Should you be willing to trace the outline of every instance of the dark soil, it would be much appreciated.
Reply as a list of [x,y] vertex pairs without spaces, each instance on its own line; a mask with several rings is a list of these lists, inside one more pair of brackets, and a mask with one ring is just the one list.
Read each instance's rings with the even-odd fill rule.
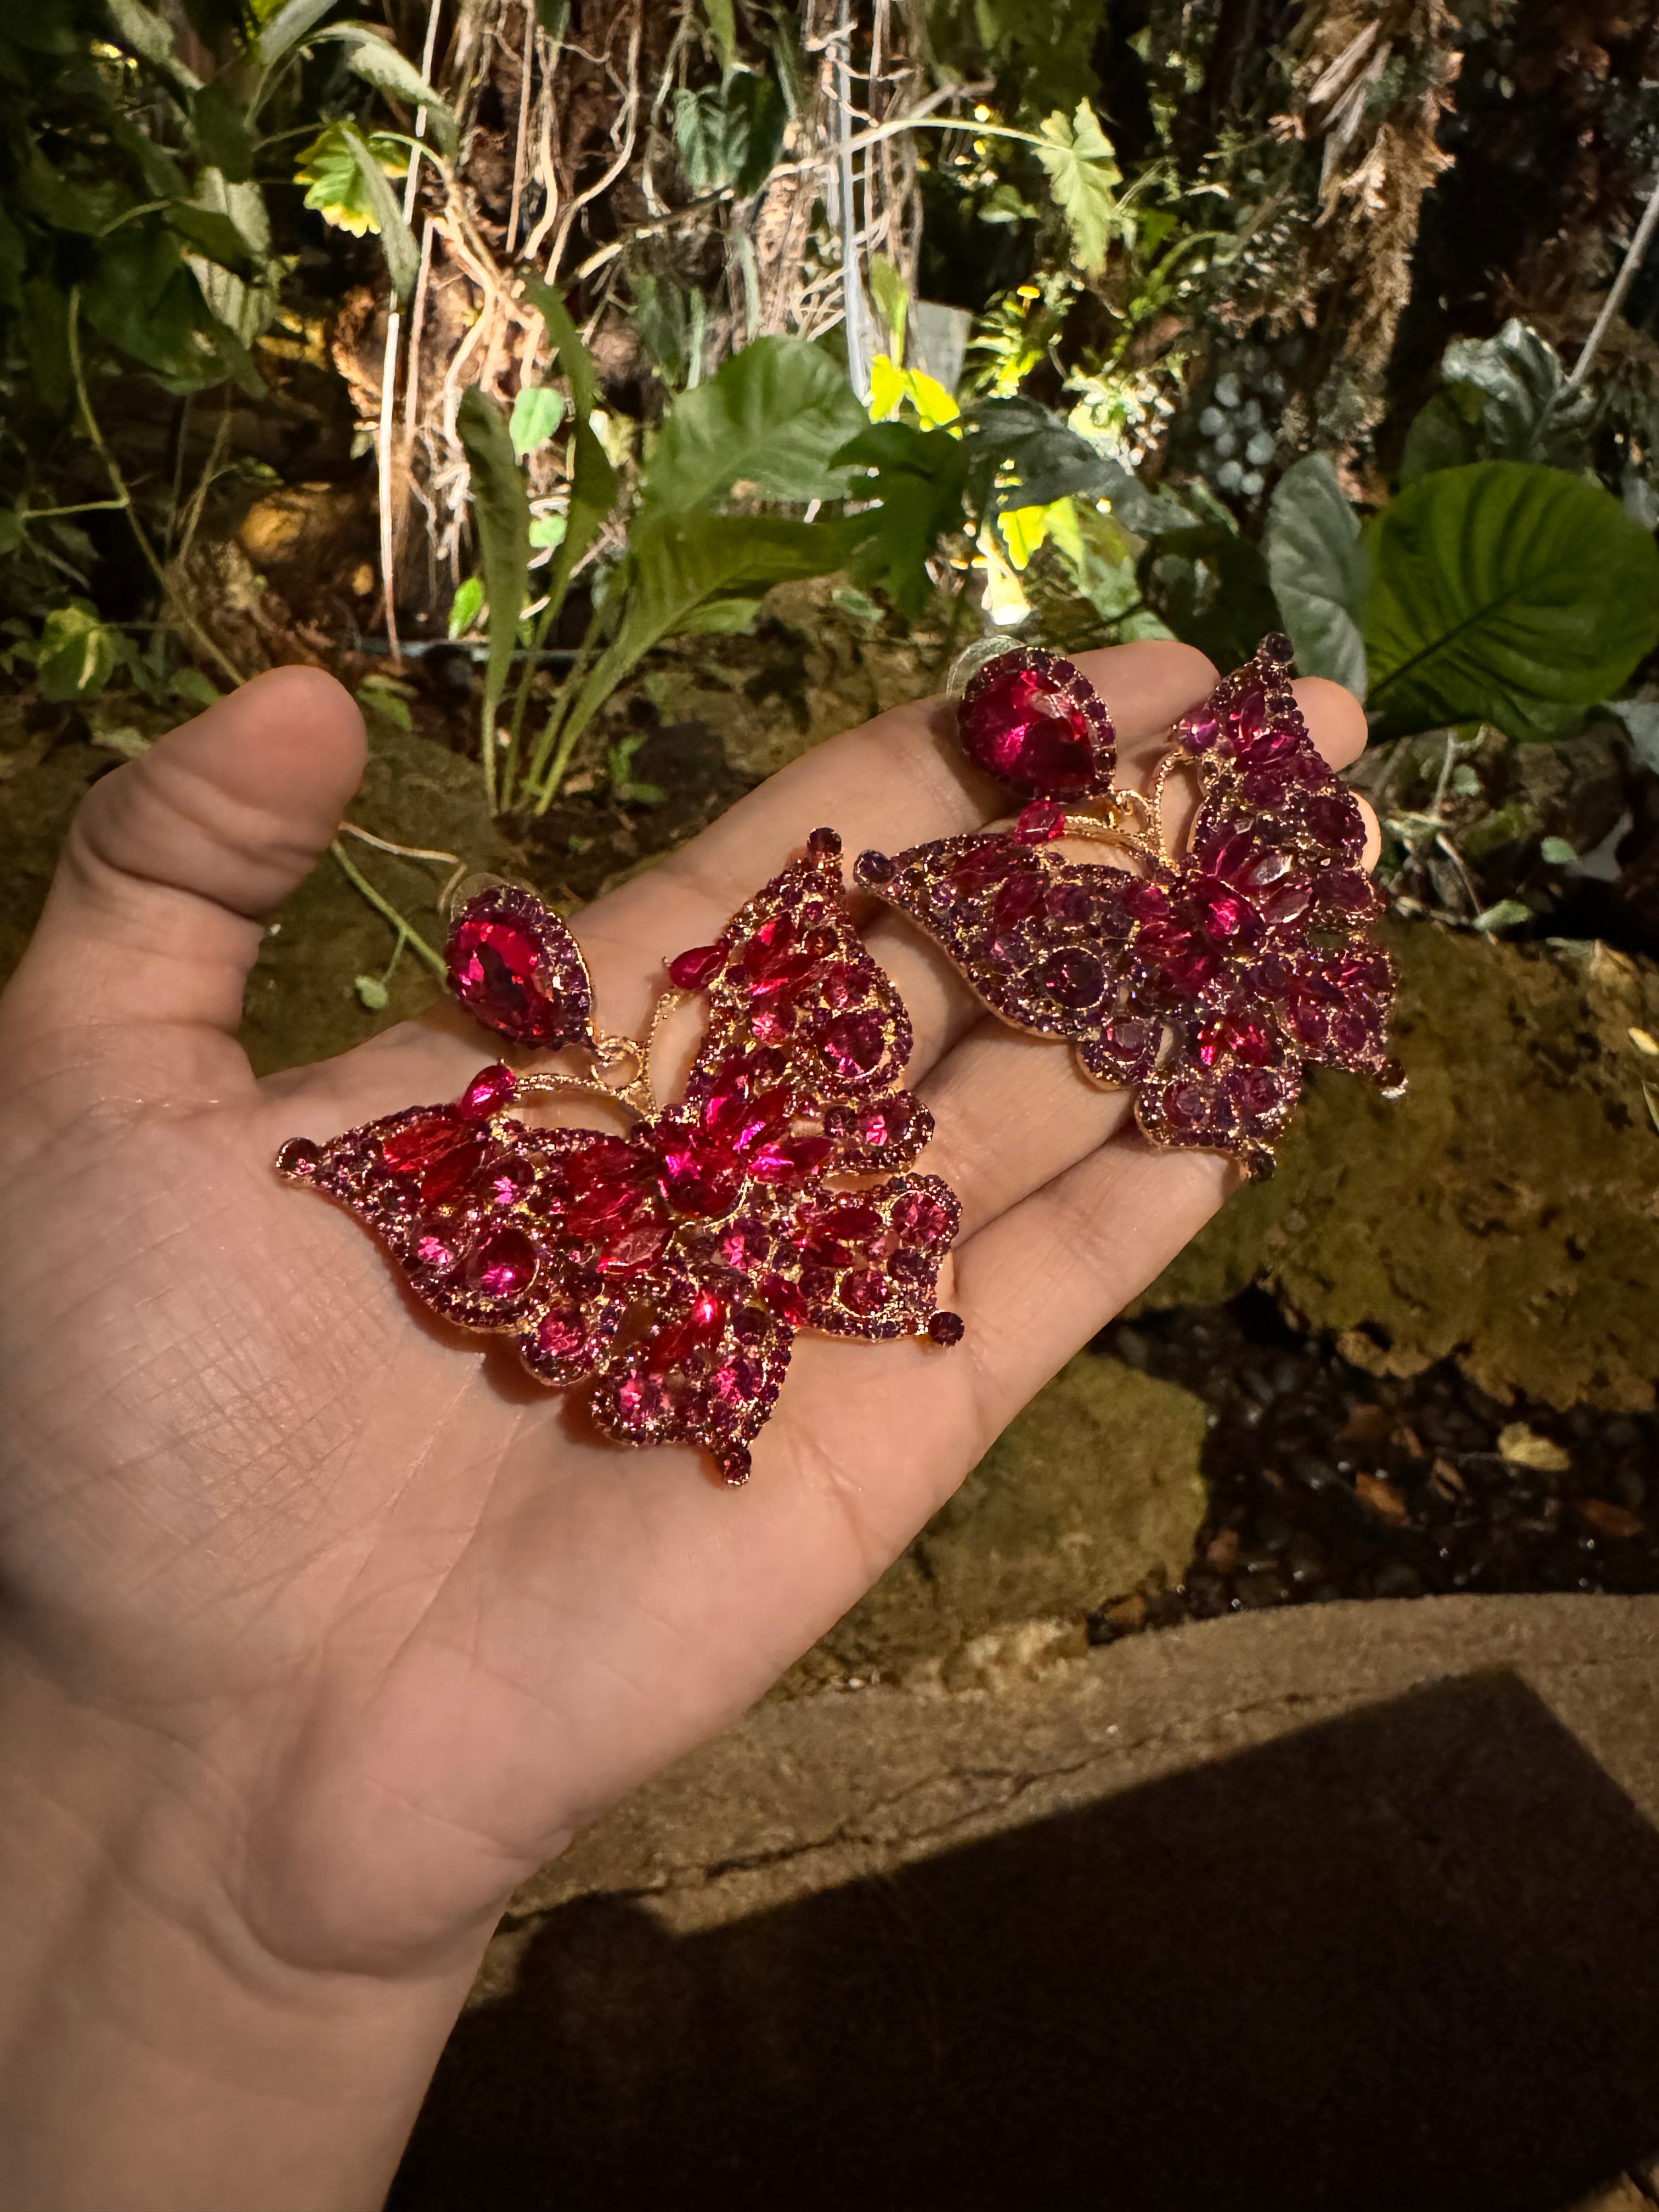
[[[1090,1620],[1093,1640],[1105,1643],[1139,1629],[1267,1606],[1463,1591],[1649,1593],[1659,1589],[1659,1417],[1496,1401],[1447,1359],[1410,1379],[1381,1378],[1343,1360],[1326,1337],[1295,1333],[1267,1293],[1251,1288],[1223,1307],[1177,1309],[1111,1326],[1099,1346],[1126,1363],[1200,1395],[1210,1408],[1211,1430],[1203,1460],[1212,1505],[1180,1586],[1144,1589],[1108,1604]],[[1559,1472],[1503,1455],[1498,1441],[1540,1460],[1553,1445],[1568,1464]]]

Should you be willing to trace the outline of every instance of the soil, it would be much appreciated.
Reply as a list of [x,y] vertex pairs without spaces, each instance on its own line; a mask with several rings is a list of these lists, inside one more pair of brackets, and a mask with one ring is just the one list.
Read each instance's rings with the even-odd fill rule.
[[1276,1605],[1455,1592],[1612,1592],[1626,1595],[1659,1592],[1659,1417],[1577,1407],[1565,1412],[1524,1396],[1499,1401],[1448,1359],[1410,1378],[1381,1377],[1343,1358],[1328,1335],[1295,1331],[1267,1293],[1254,1287],[1221,1308],[1182,1308],[1113,1325],[1099,1347],[1143,1374],[1194,1391],[1209,1410],[1201,1462],[1210,1507],[1180,1582],[1162,1587],[1154,1580],[1091,1615],[1091,1637],[1103,1643],[1139,1628]]

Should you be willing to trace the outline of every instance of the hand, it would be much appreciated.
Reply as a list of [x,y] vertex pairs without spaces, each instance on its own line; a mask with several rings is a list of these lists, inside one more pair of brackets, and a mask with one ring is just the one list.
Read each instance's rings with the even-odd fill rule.
[[[728,1722],[863,1593],[1048,1376],[1164,1267],[1223,1198],[1231,1170],[1212,1157],[1154,1154],[1125,1128],[1126,1099],[1083,1082],[1067,1050],[985,1020],[924,942],[890,918],[870,938],[909,1004],[918,1041],[909,1077],[938,1116],[933,1167],[961,1194],[964,1230],[939,1294],[968,1323],[958,1349],[801,1340],[747,1490],[727,1492],[689,1449],[631,1452],[583,1438],[507,1356],[420,1316],[362,1230],[272,1172],[278,1144],[456,1094],[491,1048],[453,1019],[407,1024],[327,1064],[256,1083],[234,1039],[262,920],[313,865],[354,793],[364,757],[356,709],[329,678],[291,668],[259,679],[95,786],[76,818],[40,932],[0,1007],[0,1704],[20,1831],[70,1931],[84,1920],[94,1868],[149,1916],[120,1993],[133,2018],[119,2050],[147,2045],[145,1977],[185,1956],[227,2008],[316,2022],[335,2005],[383,2027],[388,2077],[367,2081],[362,2155],[304,2167],[307,2208],[373,2200],[493,1919],[512,1886],[636,1782]],[[887,851],[987,821],[1005,802],[963,768],[938,702],[899,709],[796,762],[684,850],[577,918],[605,1027],[628,1032],[648,1012],[665,956],[709,939],[820,822]],[[1202,656],[1177,645],[1135,644],[1083,660],[1112,708],[1129,770],[1214,680]],[[1362,749],[1364,717],[1346,692],[1315,681],[1297,687],[1318,744],[1339,764]],[[51,1980],[64,1956],[14,1874],[1,1883],[9,1954]],[[38,2130],[53,2096],[38,2058],[1,2072]],[[222,2204],[202,2165],[167,2169],[155,2203]],[[172,2081],[237,2071],[234,2049],[203,2058],[181,2023]],[[151,2203],[128,2163],[112,2203]],[[298,2064],[294,2039],[272,2029],[273,2070]],[[88,1942],[81,1975],[118,1971]],[[84,2140],[65,2170],[98,2175]]]

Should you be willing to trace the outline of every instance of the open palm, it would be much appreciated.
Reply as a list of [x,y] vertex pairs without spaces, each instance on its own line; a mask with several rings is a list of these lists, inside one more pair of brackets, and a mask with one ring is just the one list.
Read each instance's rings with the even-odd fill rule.
[[[1088,1087],[1065,1048],[1018,1037],[984,1018],[921,941],[885,921],[869,940],[910,1005],[918,1042],[909,1073],[939,1122],[927,1159],[960,1193],[964,1229],[940,1293],[969,1325],[957,1350],[802,1339],[746,1491],[726,1491],[689,1449],[629,1452],[587,1439],[507,1356],[423,1316],[361,1229],[272,1173],[277,1145],[456,1093],[491,1049],[457,1020],[409,1024],[325,1065],[256,1083],[234,1037],[262,918],[313,864],[356,787],[362,734],[351,702],[325,677],[293,669],[264,678],[99,783],[78,817],[38,937],[0,1007],[0,1387],[10,1412],[0,1458],[0,1636],[30,1674],[102,1719],[215,1844],[234,1910],[270,1954],[303,1967],[396,1975],[466,1954],[514,1882],[619,1794],[736,1715],[866,1589],[1039,1386],[1184,1243],[1224,1194],[1228,1170],[1215,1158],[1155,1154],[1125,1127],[1125,1098]],[[939,702],[897,710],[797,762],[678,855],[577,918],[605,1027],[633,1030],[650,1008],[666,955],[709,939],[820,822],[885,850],[981,824],[1003,806],[957,762]],[[1116,717],[1125,774],[1214,680],[1199,653],[1146,643],[1084,658]],[[1364,723],[1349,696],[1316,681],[1297,686],[1316,741],[1340,765],[1360,750]]]

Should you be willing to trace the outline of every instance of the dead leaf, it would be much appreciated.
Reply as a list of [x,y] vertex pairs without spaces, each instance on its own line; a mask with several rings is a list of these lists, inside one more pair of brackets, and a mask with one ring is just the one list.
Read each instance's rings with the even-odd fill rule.
[[1595,1498],[1580,1498],[1572,1501],[1573,1510],[1579,1519],[1595,1534],[1613,1540],[1626,1540],[1645,1534],[1645,1524],[1639,1515],[1614,1503]]
[[1403,1493],[1385,1478],[1371,1474],[1361,1474],[1356,1477],[1356,1490],[1362,1500],[1382,1518],[1396,1526],[1407,1525],[1411,1520],[1410,1506]]
[[1437,1457],[1433,1463],[1430,1479],[1431,1486],[1442,1498],[1449,1501],[1466,1494],[1466,1486],[1461,1474],[1454,1464],[1444,1457]]
[[1560,1474],[1571,1471],[1571,1456],[1561,1445],[1530,1429],[1526,1424],[1518,1422],[1507,1425],[1498,1439],[1498,1454],[1505,1462],[1538,1472]]

